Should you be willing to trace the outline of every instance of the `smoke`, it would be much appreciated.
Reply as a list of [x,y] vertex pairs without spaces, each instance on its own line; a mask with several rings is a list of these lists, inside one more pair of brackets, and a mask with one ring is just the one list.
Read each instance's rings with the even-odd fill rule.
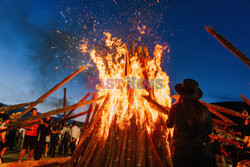
[[[45,102],[45,104],[46,104],[54,108],[59,108],[63,107],[64,103],[64,99],[62,98],[60,98],[53,96],[49,97]],[[66,106],[67,106],[71,105],[71,101],[70,103],[71,98],[67,98],[66,101]]]
[[[0,25],[4,27],[7,23],[13,30],[13,31],[23,38],[28,51],[27,56],[30,61],[30,66],[34,66],[35,71],[33,71],[34,75],[35,87],[35,91],[41,90],[45,90],[49,89],[48,84],[56,78],[60,78],[60,75],[64,77],[71,72],[76,70],[80,66],[88,61],[89,61],[89,57],[83,57],[79,49],[81,38],[82,37],[76,34],[76,28],[67,29],[67,32],[60,29],[65,29],[61,23],[63,20],[56,17],[60,17],[56,15],[53,17],[48,17],[47,23],[42,24],[42,26],[37,23],[32,22],[31,15],[31,6],[25,1],[16,1],[15,3],[8,1],[0,0],[1,5],[0,8]],[[11,42],[10,37],[5,37],[4,42]],[[71,22],[68,26],[73,24]],[[88,27],[91,27],[90,23]]]

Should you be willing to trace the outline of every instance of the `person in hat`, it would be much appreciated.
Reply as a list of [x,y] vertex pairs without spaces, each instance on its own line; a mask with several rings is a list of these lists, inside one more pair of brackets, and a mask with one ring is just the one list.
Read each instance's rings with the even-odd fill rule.
[[204,167],[216,167],[215,157],[212,151],[208,134],[212,133],[212,122],[210,113],[206,107],[202,104],[199,101],[203,94],[199,86],[198,82],[192,79],[184,79],[182,83],[176,85],[175,88],[176,92],[180,95],[179,99],[172,105],[167,122],[167,127],[170,128],[174,127],[173,144],[174,145],[173,162],[174,167],[191,167],[195,166]]

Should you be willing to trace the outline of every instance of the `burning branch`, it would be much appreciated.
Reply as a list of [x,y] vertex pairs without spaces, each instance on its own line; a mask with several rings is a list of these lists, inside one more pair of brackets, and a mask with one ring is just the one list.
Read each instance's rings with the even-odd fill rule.
[[159,104],[151,98],[148,96],[143,96],[143,98],[147,100],[151,105],[151,109],[152,108],[164,114],[168,115],[168,114],[170,110],[170,108],[166,107],[164,107]]
[[225,38],[221,35],[216,32],[213,28],[209,26],[205,26],[205,29],[212,35],[225,47],[234,54],[249,67],[250,67],[250,59],[244,54],[240,51],[231,43]]
[[21,113],[23,114],[21,114],[14,119],[15,120],[19,119],[20,118],[29,111],[33,108],[38,104],[45,100],[47,97],[58,89],[63,85],[73,78],[75,76],[82,71],[86,69],[86,65],[85,67],[84,65],[75,72],[66,78],[61,82],[55,86],[50,90],[43,95],[31,105],[24,111]]

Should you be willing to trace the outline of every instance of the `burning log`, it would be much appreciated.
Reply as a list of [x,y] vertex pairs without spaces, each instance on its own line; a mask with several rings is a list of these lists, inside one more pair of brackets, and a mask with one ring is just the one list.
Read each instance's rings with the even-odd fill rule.
[[78,145],[73,154],[71,160],[67,163],[70,164],[75,164],[80,155],[79,154],[80,149],[81,151],[82,146],[86,140],[87,138],[93,130],[93,129],[100,118],[101,117],[101,113],[103,109],[109,100],[109,96],[107,96],[104,100],[104,101],[102,105],[98,111],[95,117],[91,123],[88,129],[88,131],[87,129],[83,135],[81,135],[81,139],[79,141]]
[[30,105],[34,104],[36,102],[26,102],[28,103],[24,103],[12,105],[1,107],[0,106],[0,111],[4,111],[15,110],[21,108],[23,108]]
[[164,107],[159,104],[148,96],[143,96],[143,98],[147,100],[151,105],[152,108],[164,114],[168,115],[168,114],[170,110],[170,108],[166,107]]
[[149,141],[151,149],[153,152],[157,160],[157,165],[161,166],[162,167],[163,167],[163,164],[157,152],[151,137],[147,132],[146,135]]
[[9,126],[16,126],[16,125],[24,123],[30,121],[39,119],[47,117],[47,116],[59,114],[64,112],[67,111],[77,108],[83,107],[84,106],[95,102],[102,99],[104,97],[102,96],[100,97],[99,97],[95,99],[84,102],[79,103],[69,106],[53,110],[46,113],[43,113],[36,116],[33,116],[23,119],[22,120],[11,123]]
[[75,76],[82,71],[86,69],[86,65],[85,67],[84,65],[75,72],[66,78],[62,81],[47,92],[43,95],[31,105],[24,111],[21,113],[23,114],[21,114],[14,119],[15,120],[19,119],[20,118],[29,111],[33,108],[38,104],[45,100],[47,97],[58,89],[63,85],[73,78]]
[[[86,125],[88,125],[90,117],[90,115],[94,110],[94,103],[91,103],[89,107],[87,117],[86,117],[84,126],[86,129]],[[92,99],[95,99],[97,95],[96,91],[93,95]]]
[[249,67],[250,67],[250,60],[245,54],[240,51],[231,43],[225,38],[221,35],[216,32],[213,28],[209,26],[205,26],[205,29],[212,35],[225,47],[230,51],[237,57],[242,61]]

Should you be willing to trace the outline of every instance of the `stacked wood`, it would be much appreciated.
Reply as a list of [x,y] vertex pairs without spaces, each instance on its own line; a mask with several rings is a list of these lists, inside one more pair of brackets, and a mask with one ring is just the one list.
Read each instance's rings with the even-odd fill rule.
[[[100,130],[102,123],[102,116],[105,114],[107,106],[111,104],[110,94],[106,97],[102,103],[98,103],[95,108],[94,105],[89,107],[90,113],[93,113],[91,119],[89,114],[88,114],[78,145],[73,154],[71,160],[61,166],[69,167],[74,166],[80,167],[84,166],[107,167],[116,166],[114,167],[149,166],[154,167],[152,166],[172,167],[171,157],[171,153],[167,140],[170,134],[169,130],[165,127],[166,118],[163,114],[167,115],[170,109],[155,102],[153,94],[155,93],[153,87],[145,90],[148,92],[149,96],[140,97],[152,107],[151,108],[160,112],[157,121],[153,123],[151,130],[147,129],[153,118],[145,110],[139,111],[130,118],[126,120],[126,123],[122,129],[116,121],[120,115],[115,115],[112,119],[109,129],[106,129],[102,134],[109,134],[105,138],[100,134]],[[148,53],[147,48],[138,47],[138,49],[134,49],[134,45],[133,43],[125,57],[124,76],[129,76],[132,72],[130,59],[137,57],[141,61],[141,65],[145,64],[143,57],[145,57],[150,60]],[[127,109],[128,113],[135,109],[131,108],[131,107],[135,101],[134,97],[136,90],[132,89],[128,89],[126,93],[128,98],[127,100],[129,104]],[[145,115],[145,119],[148,120],[148,124],[139,125],[138,120],[141,114]],[[147,80],[148,73],[145,69],[144,75]],[[143,50],[145,55],[143,56]]]

